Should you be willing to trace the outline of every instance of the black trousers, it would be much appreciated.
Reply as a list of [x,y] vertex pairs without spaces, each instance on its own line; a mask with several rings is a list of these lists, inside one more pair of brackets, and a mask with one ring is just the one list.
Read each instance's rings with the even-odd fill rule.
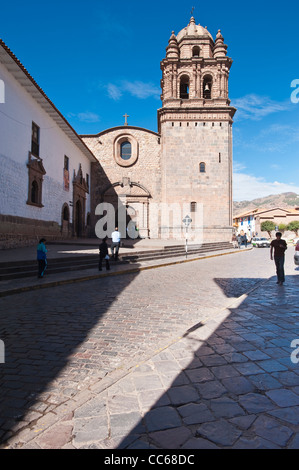
[[100,255],[99,258],[99,270],[102,270],[102,262],[104,258],[106,263],[106,270],[109,270],[110,268],[110,266],[109,259],[105,259],[105,256],[106,255]]
[[47,266],[47,261],[44,259],[40,259],[42,260],[38,260],[38,277],[43,277],[45,270]]

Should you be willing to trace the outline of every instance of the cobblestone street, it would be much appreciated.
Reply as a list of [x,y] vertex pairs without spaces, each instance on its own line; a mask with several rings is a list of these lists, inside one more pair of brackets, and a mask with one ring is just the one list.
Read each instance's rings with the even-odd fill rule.
[[117,447],[144,448],[290,447],[299,448],[299,365],[291,362],[291,341],[299,336],[298,270],[293,264],[293,250],[291,246],[286,255],[286,286],[276,286],[274,262],[270,262],[268,249],[244,251],[182,264],[24,293],[0,298],[1,314],[0,339],[5,343],[5,364],[1,364],[1,401],[0,428],[3,447],[48,448],[76,448],[87,447],[112,449]]

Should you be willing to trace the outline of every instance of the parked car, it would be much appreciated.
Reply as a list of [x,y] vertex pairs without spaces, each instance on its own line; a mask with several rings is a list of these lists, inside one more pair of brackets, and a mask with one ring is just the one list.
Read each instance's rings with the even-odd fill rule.
[[299,265],[299,239],[295,247],[295,251],[294,258],[295,265]]
[[270,247],[270,241],[267,239],[263,237],[253,237],[251,241],[252,246],[257,247]]

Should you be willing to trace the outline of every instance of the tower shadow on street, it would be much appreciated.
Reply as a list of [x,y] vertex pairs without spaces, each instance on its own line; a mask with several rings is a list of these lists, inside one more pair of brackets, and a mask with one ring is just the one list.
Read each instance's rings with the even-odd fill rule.
[[[107,365],[100,370],[96,360],[92,361],[92,342],[101,342],[101,338],[89,338],[90,332],[96,324],[104,318],[105,314],[120,293],[138,276],[138,272],[128,275],[103,278],[93,281],[94,293],[89,298],[81,295],[85,287],[91,283],[82,282],[9,296],[1,299],[0,328],[0,337],[5,346],[5,362],[0,365],[0,442],[4,444],[9,437],[33,423],[60,403],[65,402],[83,387],[88,385],[89,381],[100,381],[113,367],[114,354],[108,343],[103,340],[103,359],[102,363]],[[63,371],[68,366],[74,373],[70,379]],[[109,342],[113,343],[113,331]],[[109,325],[102,327],[107,329],[109,335]]]
[[[299,337],[298,275],[286,276],[286,286],[276,286],[276,276],[268,280],[256,279],[257,286],[246,290],[246,278],[239,288],[240,303],[234,301],[230,307],[221,311],[208,321],[200,322],[187,330],[180,340],[152,358],[144,370],[133,372],[140,382],[143,373],[149,385],[151,376],[162,381],[164,392],[144,412],[142,419],[119,444],[118,449],[179,449],[256,448],[298,448],[298,437],[299,373],[298,364],[291,361],[291,341]],[[236,296],[233,279],[215,279],[216,283],[223,289],[228,297]],[[150,384],[147,393],[152,393]]]

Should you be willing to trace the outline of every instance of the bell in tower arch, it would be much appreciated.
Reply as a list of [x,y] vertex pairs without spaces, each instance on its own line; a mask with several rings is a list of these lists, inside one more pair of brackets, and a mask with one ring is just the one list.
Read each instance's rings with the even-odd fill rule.
[[212,95],[212,78],[209,76],[208,76],[204,78],[203,89],[203,95],[204,99],[211,99]]

